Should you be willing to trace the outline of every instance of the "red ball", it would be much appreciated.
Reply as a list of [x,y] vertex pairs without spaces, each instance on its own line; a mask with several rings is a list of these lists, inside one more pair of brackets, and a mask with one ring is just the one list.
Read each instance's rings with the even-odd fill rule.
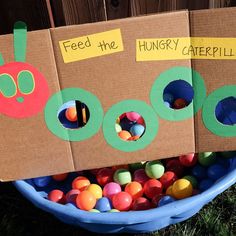
[[176,109],[181,109],[187,106],[188,106],[188,104],[186,100],[182,98],[179,98],[175,100],[173,104],[173,108]]
[[65,174],[61,174],[53,175],[52,178],[56,181],[62,181],[66,179],[68,175],[68,173],[63,173]]
[[184,172],[184,167],[180,162],[178,159],[174,159],[170,161],[168,161],[168,163],[166,164],[166,168],[168,171],[172,171],[179,177],[177,178],[181,178]]
[[161,194],[154,196],[152,199],[152,204],[155,206],[153,207],[157,207],[160,200],[164,195],[165,197],[165,194]]
[[109,168],[103,168],[99,170],[96,176],[97,181],[99,185],[104,186],[108,183],[113,181],[113,178],[114,170],[113,170]]
[[198,159],[197,154],[193,153],[189,153],[191,154],[183,155],[179,156],[179,160],[182,165],[188,167],[194,166],[197,162]]
[[141,197],[137,198],[133,203],[132,206],[132,210],[137,211],[143,210],[147,210],[151,208],[151,204],[149,200],[148,199],[143,197]]
[[51,190],[53,191],[49,192],[48,197],[49,200],[54,202],[64,204],[66,201],[64,193],[60,190],[54,189],[56,190]]
[[112,203],[114,208],[120,211],[128,211],[131,207],[132,201],[132,197],[128,193],[121,191],[123,192],[120,192],[114,195],[112,199]]
[[143,187],[145,183],[145,182],[149,180],[150,179],[147,175],[144,169],[139,169],[135,171],[134,174],[133,180],[140,183]]
[[147,181],[144,185],[144,192],[147,197],[151,199],[155,196],[162,193],[163,189],[162,183],[159,181],[155,179],[151,179]]
[[164,189],[166,189],[171,185],[177,180],[177,175],[172,171],[168,171],[164,173],[160,179],[160,181],[162,184]]

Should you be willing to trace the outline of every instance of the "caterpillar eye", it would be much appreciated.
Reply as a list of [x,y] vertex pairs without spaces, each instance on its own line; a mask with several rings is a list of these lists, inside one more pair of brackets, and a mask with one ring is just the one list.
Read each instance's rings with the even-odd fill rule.
[[35,88],[35,80],[33,75],[30,71],[24,70],[18,74],[17,79],[19,91],[23,94],[27,95],[32,94]]
[[16,95],[17,91],[17,88],[14,80],[11,75],[4,73],[6,74],[1,74],[0,77],[0,92],[4,97],[9,98],[10,98]]

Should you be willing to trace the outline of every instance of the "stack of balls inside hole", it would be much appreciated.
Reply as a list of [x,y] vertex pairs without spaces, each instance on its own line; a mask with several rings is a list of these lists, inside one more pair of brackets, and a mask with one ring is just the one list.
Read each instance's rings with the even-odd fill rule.
[[139,113],[131,111],[132,112],[128,112],[124,113],[117,118],[115,126],[115,129],[121,139],[125,141],[136,141],[141,138],[145,131],[145,122],[141,115]]
[[65,204],[78,209],[91,212],[110,212],[146,210],[158,207],[186,198],[196,195],[210,188],[216,181],[227,173],[231,157],[235,156],[235,152],[214,153],[210,152],[196,154],[193,153],[173,158],[161,160],[144,162],[127,165],[117,166],[78,172],[62,174],[51,176],[35,178],[31,180],[38,191],[44,191],[48,194],[44,197],[59,204]]

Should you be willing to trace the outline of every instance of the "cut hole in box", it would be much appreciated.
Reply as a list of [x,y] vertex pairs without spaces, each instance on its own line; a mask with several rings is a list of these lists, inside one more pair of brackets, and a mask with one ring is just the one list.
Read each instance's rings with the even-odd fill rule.
[[136,141],[142,137],[145,132],[146,127],[145,122],[143,118],[139,113],[132,111],[121,114],[116,121],[115,128],[117,133],[120,138],[121,139],[125,141]]
[[89,120],[90,114],[88,107],[87,108],[86,104],[79,102],[81,101],[74,100],[73,101],[69,101],[65,103],[59,108],[58,113],[57,115],[59,120],[63,127],[67,128],[68,129],[77,129],[81,128],[85,126]]
[[176,80],[169,83],[164,90],[163,95],[163,99],[166,106],[173,109],[182,109],[188,106],[192,101],[194,96],[194,92],[193,88],[189,83],[184,80]]
[[232,126],[236,124],[236,97],[231,96],[224,99],[219,102],[216,107],[215,112],[216,117],[219,122],[225,125],[230,125]]

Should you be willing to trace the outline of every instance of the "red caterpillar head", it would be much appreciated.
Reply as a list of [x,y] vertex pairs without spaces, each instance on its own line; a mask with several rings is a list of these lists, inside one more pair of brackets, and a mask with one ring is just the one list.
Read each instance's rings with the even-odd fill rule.
[[3,59],[0,53],[0,113],[4,114],[8,116],[18,118],[22,118],[29,117],[36,114],[41,111],[44,107],[49,96],[49,91],[46,79],[44,77],[39,71],[32,66],[26,63],[24,64],[26,51],[27,31],[25,23],[21,22],[16,22],[14,26],[14,48],[15,62],[4,64]]

